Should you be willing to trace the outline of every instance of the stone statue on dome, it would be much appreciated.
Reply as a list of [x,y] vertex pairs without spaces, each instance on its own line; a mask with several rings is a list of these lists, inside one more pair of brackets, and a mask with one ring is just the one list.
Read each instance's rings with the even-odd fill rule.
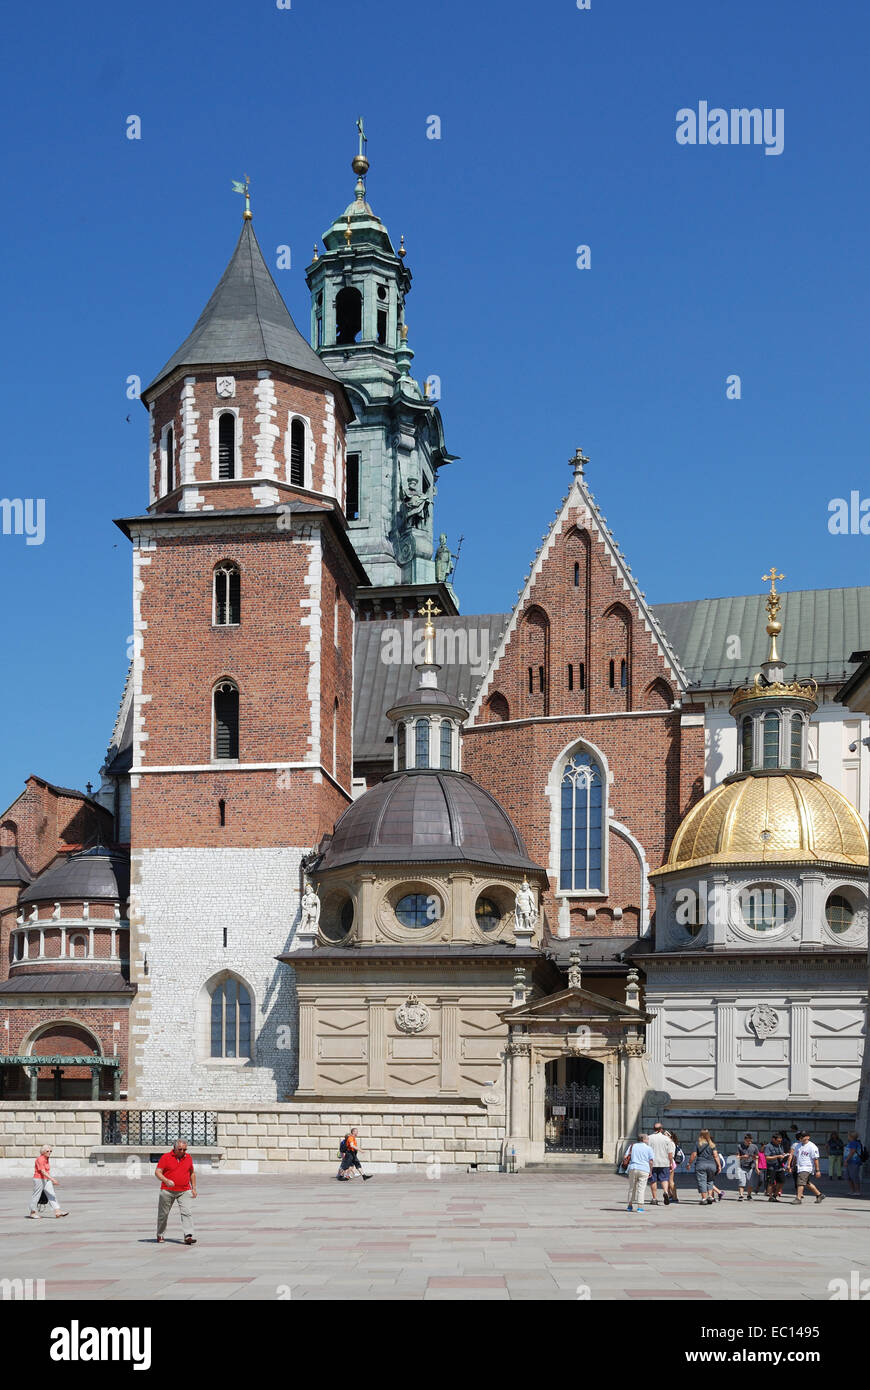
[[538,918],[538,912],[536,898],[534,891],[529,884],[528,879],[524,877],[523,882],[516,894],[515,901],[515,929],[518,934],[530,934],[534,931]]

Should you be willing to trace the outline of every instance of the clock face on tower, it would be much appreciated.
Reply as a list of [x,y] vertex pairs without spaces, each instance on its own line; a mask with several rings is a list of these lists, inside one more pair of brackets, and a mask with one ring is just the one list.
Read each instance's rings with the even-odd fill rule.
[[216,386],[217,394],[223,398],[232,398],[235,394],[235,378],[231,376],[217,377]]

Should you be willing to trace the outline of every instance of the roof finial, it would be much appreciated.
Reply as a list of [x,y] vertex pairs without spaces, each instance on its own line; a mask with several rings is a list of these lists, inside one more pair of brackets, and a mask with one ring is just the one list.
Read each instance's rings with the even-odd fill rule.
[[578,446],[573,457],[570,461],[573,467],[575,477],[582,479],[584,476],[584,471],[585,465],[589,462],[589,458],[584,455],[581,447]]
[[367,139],[364,128],[363,119],[361,115],[356,122],[359,138],[359,149],[352,161],[352,169],[359,176],[355,191],[358,199],[364,199],[365,193],[365,177],[370,165],[365,153],[365,148],[367,144]]
[[406,258],[407,252],[405,246],[405,241],[403,233],[400,239],[400,247],[398,253],[399,257],[402,259]]
[[243,216],[245,221],[252,221],[252,214],[250,204],[250,181],[249,176],[244,175],[244,183],[233,179],[232,184],[233,191],[245,195],[245,210]]
[[440,609],[435,605],[430,597],[418,611],[420,616],[425,617],[424,636],[425,647],[424,654],[424,664],[429,665],[434,664],[434,649],[435,631],[433,618],[441,613]]
[[783,580],[786,576],[781,573],[777,573],[775,566],[771,566],[770,572],[762,576],[762,582],[770,582],[771,589],[766,601],[768,620],[766,630],[770,638],[770,648],[767,659],[767,664],[781,665],[781,660],[777,648],[777,638],[782,630],[782,625],[777,619],[782,601],[781,595],[777,592],[776,585],[777,580]]

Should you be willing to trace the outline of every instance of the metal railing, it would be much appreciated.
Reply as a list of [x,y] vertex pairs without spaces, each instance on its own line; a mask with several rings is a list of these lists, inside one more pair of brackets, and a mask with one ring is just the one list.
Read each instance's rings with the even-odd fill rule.
[[190,1144],[216,1146],[217,1140],[216,1113],[207,1111],[122,1110],[101,1112],[101,1143],[105,1145],[169,1147],[177,1138]]

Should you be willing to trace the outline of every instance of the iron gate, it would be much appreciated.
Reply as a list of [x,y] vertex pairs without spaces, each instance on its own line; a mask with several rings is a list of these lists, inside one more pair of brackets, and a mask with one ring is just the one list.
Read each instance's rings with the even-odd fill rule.
[[602,1139],[602,1091],[594,1086],[571,1083],[563,1086],[553,1085],[546,1087],[545,1096],[546,1113],[545,1136],[545,1148],[546,1152],[603,1154]]

